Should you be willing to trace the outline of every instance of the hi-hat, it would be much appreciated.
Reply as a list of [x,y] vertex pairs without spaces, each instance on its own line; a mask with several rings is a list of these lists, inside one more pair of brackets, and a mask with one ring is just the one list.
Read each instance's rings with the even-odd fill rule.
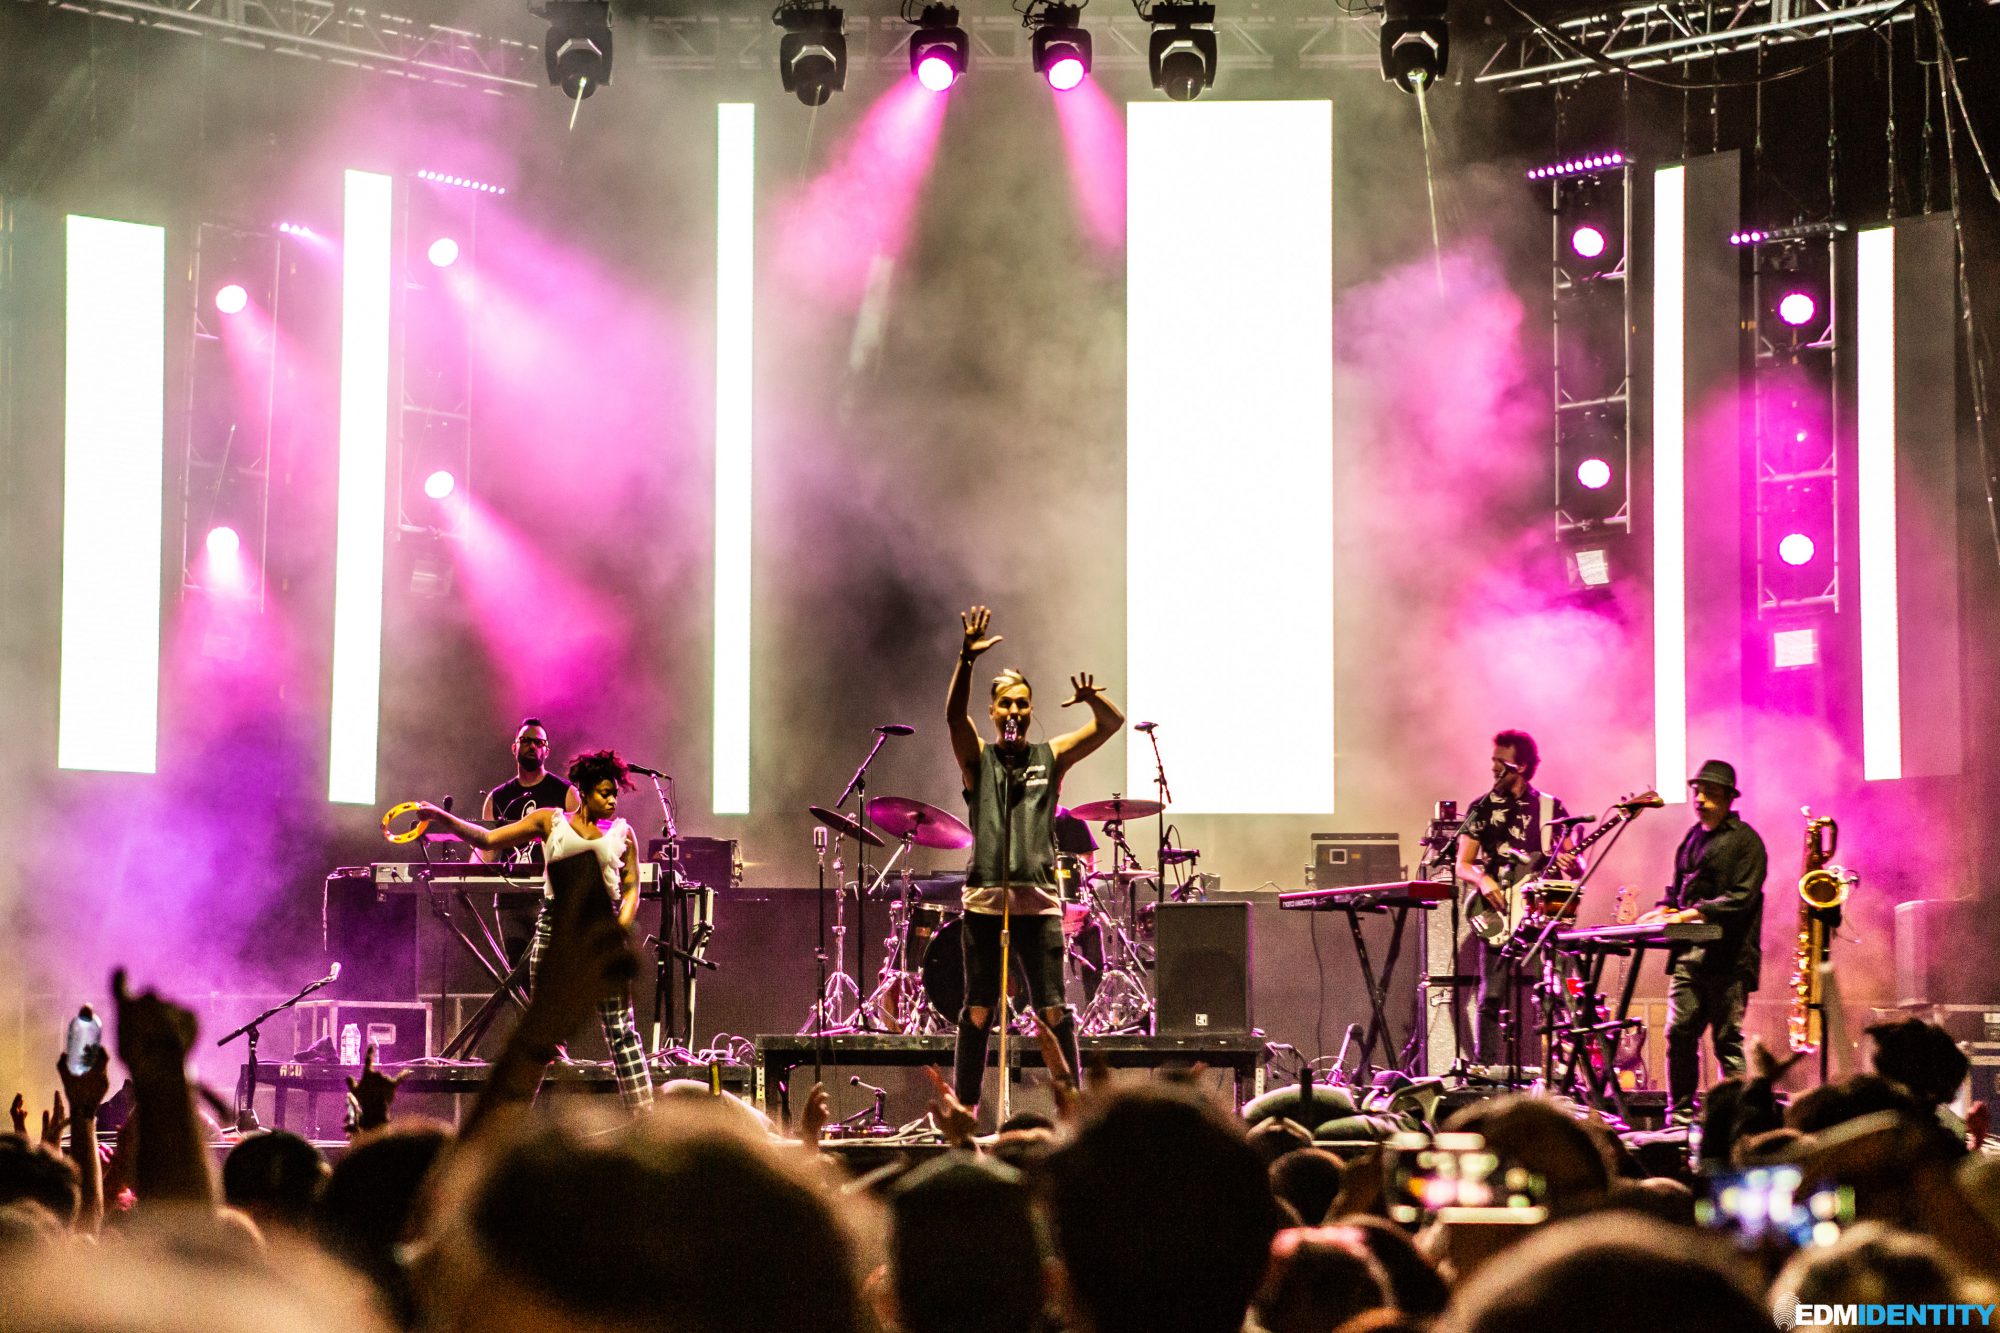
[[1122,883],[1158,879],[1158,871],[1136,868],[1114,870],[1095,872],[1087,877],[1092,882],[1103,882],[1116,881]]
[[820,806],[809,806],[809,813],[818,821],[842,837],[855,838],[871,846],[884,848],[885,844],[880,836],[843,813]]
[[869,819],[893,837],[936,850],[956,850],[971,846],[974,838],[967,825],[942,809],[914,799],[889,796],[868,800],[866,808]]
[[1165,807],[1157,801],[1116,797],[1069,808],[1070,814],[1083,821],[1105,823],[1147,817],[1162,813]]

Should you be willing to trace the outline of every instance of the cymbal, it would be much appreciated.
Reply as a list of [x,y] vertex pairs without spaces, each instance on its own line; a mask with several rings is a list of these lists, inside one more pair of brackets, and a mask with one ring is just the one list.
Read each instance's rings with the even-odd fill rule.
[[967,825],[946,811],[914,799],[890,796],[868,800],[866,809],[871,821],[895,838],[912,842],[923,847],[940,850],[962,849],[972,845],[973,835]]
[[1157,870],[1131,869],[1095,872],[1087,877],[1090,881],[1107,881],[1130,882],[1155,879],[1159,878]]
[[1083,821],[1101,823],[1148,817],[1162,813],[1165,807],[1157,801],[1114,797],[1114,798],[1071,807],[1068,813]]
[[840,836],[855,838],[871,846],[880,848],[885,846],[882,838],[871,829],[864,827],[847,815],[821,806],[809,806],[809,813],[819,822]]

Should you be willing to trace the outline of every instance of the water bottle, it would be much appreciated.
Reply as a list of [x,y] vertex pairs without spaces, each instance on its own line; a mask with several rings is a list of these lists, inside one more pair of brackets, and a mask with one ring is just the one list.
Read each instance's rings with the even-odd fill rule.
[[91,1049],[101,1043],[102,1025],[89,1004],[83,1004],[77,1016],[68,1025],[65,1057],[66,1065],[72,1076],[81,1076],[89,1071]]
[[358,1066],[362,1060],[360,1027],[355,1023],[348,1023],[343,1027],[340,1048],[340,1061],[343,1066]]

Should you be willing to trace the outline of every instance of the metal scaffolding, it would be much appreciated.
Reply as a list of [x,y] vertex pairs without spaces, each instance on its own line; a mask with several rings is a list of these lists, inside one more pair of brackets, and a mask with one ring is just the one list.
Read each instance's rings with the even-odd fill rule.
[[1474,81],[1512,91],[1547,87],[1630,71],[1641,71],[1841,35],[1912,20],[1918,11],[1914,0],[1659,0],[1655,3],[1614,7],[1598,13],[1525,28],[1501,44]]
[[260,50],[442,84],[463,86],[495,93],[543,87],[542,56],[539,46],[320,0],[27,0],[63,9]]

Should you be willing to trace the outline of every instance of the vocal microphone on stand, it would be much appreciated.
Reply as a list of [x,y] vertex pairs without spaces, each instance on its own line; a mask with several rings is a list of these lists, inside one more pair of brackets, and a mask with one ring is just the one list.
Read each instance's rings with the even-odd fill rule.
[[1019,742],[1023,737],[1024,724],[1018,716],[1011,715],[1003,720],[1001,728],[1003,742],[1010,743]]
[[878,726],[874,728],[876,732],[886,736],[907,736],[914,733],[915,728],[908,724],[892,723]]
[[626,767],[629,772],[662,780],[671,781],[670,775],[660,770],[650,767],[634,763],[627,763]]
[[865,1081],[858,1075],[850,1075],[850,1085],[864,1089],[879,1097],[887,1097],[886,1089],[876,1086]]
[[1133,730],[1144,733],[1150,733],[1154,731],[1158,724],[1153,721],[1144,721],[1136,724]]
[[1597,821],[1597,816],[1588,814],[1578,814],[1548,821],[1547,827],[1553,829],[1593,823]]

